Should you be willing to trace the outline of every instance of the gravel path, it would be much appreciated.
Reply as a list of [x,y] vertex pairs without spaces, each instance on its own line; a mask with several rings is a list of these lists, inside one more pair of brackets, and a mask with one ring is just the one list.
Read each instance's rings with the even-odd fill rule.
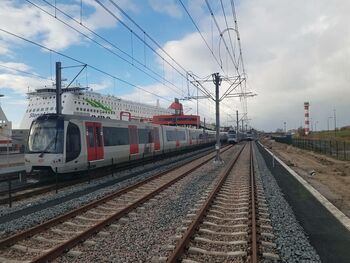
[[[53,192],[43,195],[18,202],[17,201],[11,209],[3,205],[0,209],[0,216],[5,217],[10,217],[12,213],[17,212],[30,207],[41,205],[59,198],[63,198],[78,191],[79,191],[105,183],[111,182],[117,178],[119,178],[131,173],[140,173],[140,175],[131,178],[111,185],[107,187],[79,197],[70,200],[34,213],[32,213],[6,223],[0,224],[0,238],[4,238],[17,232],[46,221],[56,216],[83,205],[89,202],[100,198],[110,193],[121,189],[140,181],[168,168],[177,165],[176,161],[184,157],[184,155],[181,155],[143,166],[137,167],[131,170],[124,171],[117,174],[113,177],[107,177],[96,180],[92,180],[90,184],[85,183],[66,188],[56,194]],[[158,169],[145,173],[141,172],[144,170],[155,165],[159,167]],[[185,156],[192,156],[194,152],[185,154]],[[196,151],[198,153],[205,151],[203,149]]]
[[283,262],[293,263],[294,262],[321,262],[321,261],[315,250],[311,245],[303,229],[296,219],[291,208],[285,199],[273,176],[267,167],[264,160],[254,143],[257,167],[258,167],[257,172],[262,181],[270,212],[272,224],[276,238],[275,242],[279,251],[279,254]]
[[[80,245],[73,249],[83,252],[81,256],[75,257],[67,254],[57,260],[57,262],[151,262],[153,258],[158,258],[166,253],[168,245],[173,244],[172,236],[175,236],[177,228],[182,226],[182,222],[186,217],[190,210],[206,191],[215,183],[220,171],[223,166],[215,166],[211,160],[208,164],[183,179],[165,191],[159,196],[153,199],[128,217],[118,221],[111,227],[104,229],[108,234],[104,236],[98,235],[90,239],[95,242],[91,245]],[[227,161],[239,147],[234,147],[233,151],[222,155],[223,159]]]

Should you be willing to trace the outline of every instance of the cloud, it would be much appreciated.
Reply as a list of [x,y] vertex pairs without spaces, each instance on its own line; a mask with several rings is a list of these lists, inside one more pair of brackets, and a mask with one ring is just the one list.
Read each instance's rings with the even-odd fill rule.
[[0,88],[9,89],[10,89],[19,94],[24,94],[28,92],[28,88],[32,91],[35,89],[44,87],[45,85],[47,86],[51,86],[51,81],[49,80],[45,81],[45,80],[27,76],[20,75],[13,73],[0,73]]
[[[274,130],[283,126],[285,120],[290,127],[295,128],[303,122],[303,101],[311,101],[311,116],[320,122],[318,128],[326,128],[326,119],[335,107],[339,116],[340,125],[350,124],[348,113],[349,102],[346,98],[350,98],[350,91],[348,87],[350,78],[348,71],[350,67],[350,28],[346,26],[350,9],[350,1],[337,0],[331,3],[325,0],[297,1],[256,0],[239,2],[237,6],[237,13],[246,70],[248,74],[248,83],[252,90],[258,93],[257,97],[248,99],[248,113],[252,123],[255,127],[266,130]],[[213,60],[211,55],[198,33],[191,33],[180,39],[169,41],[164,45],[165,50],[169,53],[186,68],[193,70],[195,74],[207,75],[218,71],[218,66]],[[208,12],[202,12],[198,7],[196,20],[200,27],[202,32],[210,45],[212,32]],[[214,29],[214,39],[213,48],[216,55],[218,54],[218,33]],[[222,30],[226,27],[222,16],[216,9],[216,17]],[[222,108],[223,116],[226,109],[233,114],[240,106],[235,99],[233,108]]]
[[[58,20],[40,10],[34,6],[27,3],[24,4],[19,2],[8,0],[4,0],[0,2],[0,20],[1,28],[5,29],[10,32],[40,43],[52,49],[58,50],[62,50],[74,45],[79,45],[85,42],[80,34],[69,28]],[[84,1],[84,5],[87,15],[82,17],[82,22],[92,29],[96,30],[115,27],[117,23],[115,19],[109,15],[98,5],[92,1]],[[0,46],[0,54],[9,54],[12,48],[11,43],[24,44],[21,40],[11,37],[5,33],[1,33],[2,42]],[[80,21],[80,2],[73,4],[57,4],[57,8],[61,10]],[[70,25],[77,29],[89,35],[90,33],[85,30],[80,26],[57,11],[56,14],[58,19],[65,21]],[[52,6],[36,4],[41,8],[54,16],[55,10]]]
[[173,0],[149,0],[149,2],[154,11],[161,13],[164,13],[172,17],[177,18],[181,18],[182,16],[182,12],[179,5]]
[[23,63],[14,62],[10,62],[0,61],[0,70],[5,71],[12,72],[10,73],[18,72],[15,70],[29,71],[31,69],[30,66]]

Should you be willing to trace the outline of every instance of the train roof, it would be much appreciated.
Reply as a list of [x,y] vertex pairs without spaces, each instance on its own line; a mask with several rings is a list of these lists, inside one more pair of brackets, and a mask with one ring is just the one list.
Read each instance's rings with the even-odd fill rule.
[[[37,120],[57,120],[59,119],[71,121],[69,120],[79,120],[95,122],[101,122],[101,121],[109,123],[128,123],[132,125],[136,125],[155,126],[161,126],[165,127],[174,128],[175,126],[171,126],[155,124],[147,122],[142,122],[130,120],[131,121],[120,120],[105,118],[86,116],[78,115],[58,114],[51,113],[47,114],[44,114],[37,117],[34,121]],[[204,129],[200,129],[185,127],[177,126],[175,127],[179,129],[199,130],[203,130]]]

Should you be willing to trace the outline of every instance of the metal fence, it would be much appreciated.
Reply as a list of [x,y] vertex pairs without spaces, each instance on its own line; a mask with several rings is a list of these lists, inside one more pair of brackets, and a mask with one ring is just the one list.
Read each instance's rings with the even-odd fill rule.
[[300,138],[293,138],[292,140],[292,144],[293,146],[323,154],[336,158],[340,160],[350,160],[350,143],[344,142],[345,141],[327,140],[316,140]]

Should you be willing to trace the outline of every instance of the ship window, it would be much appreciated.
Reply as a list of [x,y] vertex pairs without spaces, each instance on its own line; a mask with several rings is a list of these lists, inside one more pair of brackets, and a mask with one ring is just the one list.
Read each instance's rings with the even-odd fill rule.
[[45,110],[43,109],[45,108],[41,108],[41,111]]
[[77,106],[76,110],[79,111],[79,108]]
[[74,104],[76,104],[76,101],[74,101]]
[[80,102],[77,103],[80,104]]
[[53,107],[50,107],[50,110],[53,110]]
[[65,103],[64,99],[62,102],[63,103]]
[[80,111],[82,111],[82,108],[80,108]]
[[50,108],[46,107],[48,108],[45,108],[45,112],[46,111]]

